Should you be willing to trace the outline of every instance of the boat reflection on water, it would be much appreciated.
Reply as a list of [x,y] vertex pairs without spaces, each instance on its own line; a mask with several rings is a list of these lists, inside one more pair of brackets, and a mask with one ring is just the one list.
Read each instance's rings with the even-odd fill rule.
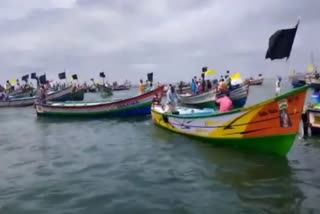
[[206,144],[200,144],[196,147],[207,161],[215,165],[212,171],[212,179],[230,187],[234,191],[241,202],[241,206],[245,209],[252,209],[263,210],[274,213],[294,213],[298,212],[305,197],[303,193],[299,188],[295,180],[293,171],[290,166],[290,162],[285,158],[270,156],[259,154],[255,154],[224,148],[219,148]]

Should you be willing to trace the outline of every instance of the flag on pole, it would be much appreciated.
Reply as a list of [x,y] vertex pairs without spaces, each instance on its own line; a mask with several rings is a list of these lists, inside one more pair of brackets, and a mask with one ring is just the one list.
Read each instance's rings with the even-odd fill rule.
[[269,44],[267,52],[265,58],[266,59],[270,58],[271,60],[278,59],[289,58],[295,37],[299,24],[299,19],[298,22],[294,28],[286,29],[282,29],[275,32],[269,39]]
[[308,64],[310,65],[307,65],[307,71],[312,72],[314,70],[314,66],[312,64]]
[[78,80],[78,78],[77,74],[73,74],[75,75],[72,75],[72,79],[74,80]]
[[241,79],[241,76],[239,72],[237,72],[235,73],[231,75],[230,74],[230,78],[232,81],[235,80]]
[[59,73],[58,76],[60,80],[65,79],[66,79],[66,72],[61,72],[63,73]]
[[9,83],[13,85],[17,83],[17,79],[11,79],[10,78]]
[[208,69],[205,73],[205,75],[213,75],[217,72],[213,69]]

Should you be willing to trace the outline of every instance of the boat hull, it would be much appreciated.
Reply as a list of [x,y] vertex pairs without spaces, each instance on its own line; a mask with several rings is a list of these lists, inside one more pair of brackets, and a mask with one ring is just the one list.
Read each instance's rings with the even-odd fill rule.
[[[8,100],[4,101],[0,101],[0,107],[23,107],[32,106],[38,98],[38,97],[33,96],[35,97],[21,98],[12,98]],[[61,102],[68,101],[72,101],[73,91],[71,85],[70,87],[63,89],[59,91],[54,92],[47,94],[46,101],[57,101]]]
[[246,108],[239,109],[224,113],[212,114],[199,116],[189,115],[178,115],[169,113],[165,113],[156,108],[152,109],[152,119],[155,124],[172,131],[192,137],[198,138],[209,142],[236,147],[242,149],[284,156],[288,153],[298,132],[306,94],[307,86],[305,86],[280,96]]
[[292,83],[291,83],[294,89],[295,88],[301,87],[307,84],[306,83],[305,81],[292,81]]
[[58,94],[51,98],[49,96],[48,101],[57,102],[75,101],[83,101],[84,97],[84,91],[82,90],[78,90],[74,92],[73,92],[71,88],[71,90],[61,91],[63,93]]
[[249,80],[249,85],[262,85],[264,80],[264,78],[261,79]]
[[31,97],[29,98],[20,98],[12,99],[5,101],[0,101],[0,107],[23,107],[32,106],[35,102],[37,98],[38,97]]
[[96,103],[66,103],[62,104],[58,103],[46,104],[41,104],[37,103],[35,106],[36,111],[38,116],[68,117],[120,117],[137,116],[146,115],[150,114],[152,101],[155,94],[162,94],[163,86],[160,87],[147,93],[131,98],[119,101],[114,102]]
[[97,84],[97,88],[100,93],[101,97],[104,98],[108,97],[113,95],[113,91],[112,88],[101,84]]
[[320,89],[320,79],[311,79],[309,85],[310,83],[310,88],[315,89]]

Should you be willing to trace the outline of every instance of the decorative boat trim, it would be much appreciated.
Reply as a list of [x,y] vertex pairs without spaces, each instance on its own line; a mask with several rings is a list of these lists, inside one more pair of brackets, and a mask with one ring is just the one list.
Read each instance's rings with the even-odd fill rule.
[[36,103],[35,107],[37,112],[39,116],[53,115],[76,116],[119,116],[117,115],[111,115],[115,113],[134,115],[142,115],[149,114],[151,110],[151,105],[154,94],[161,94],[163,90],[163,85],[154,90],[141,95],[140,95],[126,99],[113,102],[106,102],[84,103],[56,103],[42,104]]
[[236,146],[272,154],[282,155],[286,155],[290,149],[293,143],[299,128],[304,103],[308,86],[304,86],[296,89],[282,95],[251,106],[223,113],[191,114],[180,115],[180,114],[165,113],[160,109],[156,107],[151,110],[153,120],[157,125],[175,132],[211,141],[216,143],[227,144],[232,144]]

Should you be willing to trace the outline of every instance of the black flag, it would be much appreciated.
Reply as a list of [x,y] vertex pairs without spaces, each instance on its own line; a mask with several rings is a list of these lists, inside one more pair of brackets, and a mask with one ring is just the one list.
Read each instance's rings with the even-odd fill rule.
[[26,82],[28,82],[29,76],[29,74],[22,76],[22,78],[21,79]]
[[40,75],[39,80],[40,84],[47,84],[46,75],[45,74],[41,76]]
[[149,82],[153,82],[153,72],[149,73],[148,72],[147,77]]
[[31,73],[31,79],[37,79],[37,77],[36,73]]
[[100,72],[100,74],[99,74],[101,78],[105,78],[106,77],[104,72]]
[[203,74],[204,73],[207,71],[207,67],[203,67],[202,70]]
[[72,75],[72,79],[74,80],[78,80],[78,78],[77,74],[73,74],[75,75]]
[[295,27],[295,28],[286,29],[282,29],[275,32],[269,39],[269,46],[265,57],[266,59],[270,58],[271,60],[278,59],[289,58],[295,37],[297,29],[298,29],[299,21],[298,22]]
[[59,73],[58,76],[60,80],[65,79],[66,79],[66,72],[62,72],[64,73]]

